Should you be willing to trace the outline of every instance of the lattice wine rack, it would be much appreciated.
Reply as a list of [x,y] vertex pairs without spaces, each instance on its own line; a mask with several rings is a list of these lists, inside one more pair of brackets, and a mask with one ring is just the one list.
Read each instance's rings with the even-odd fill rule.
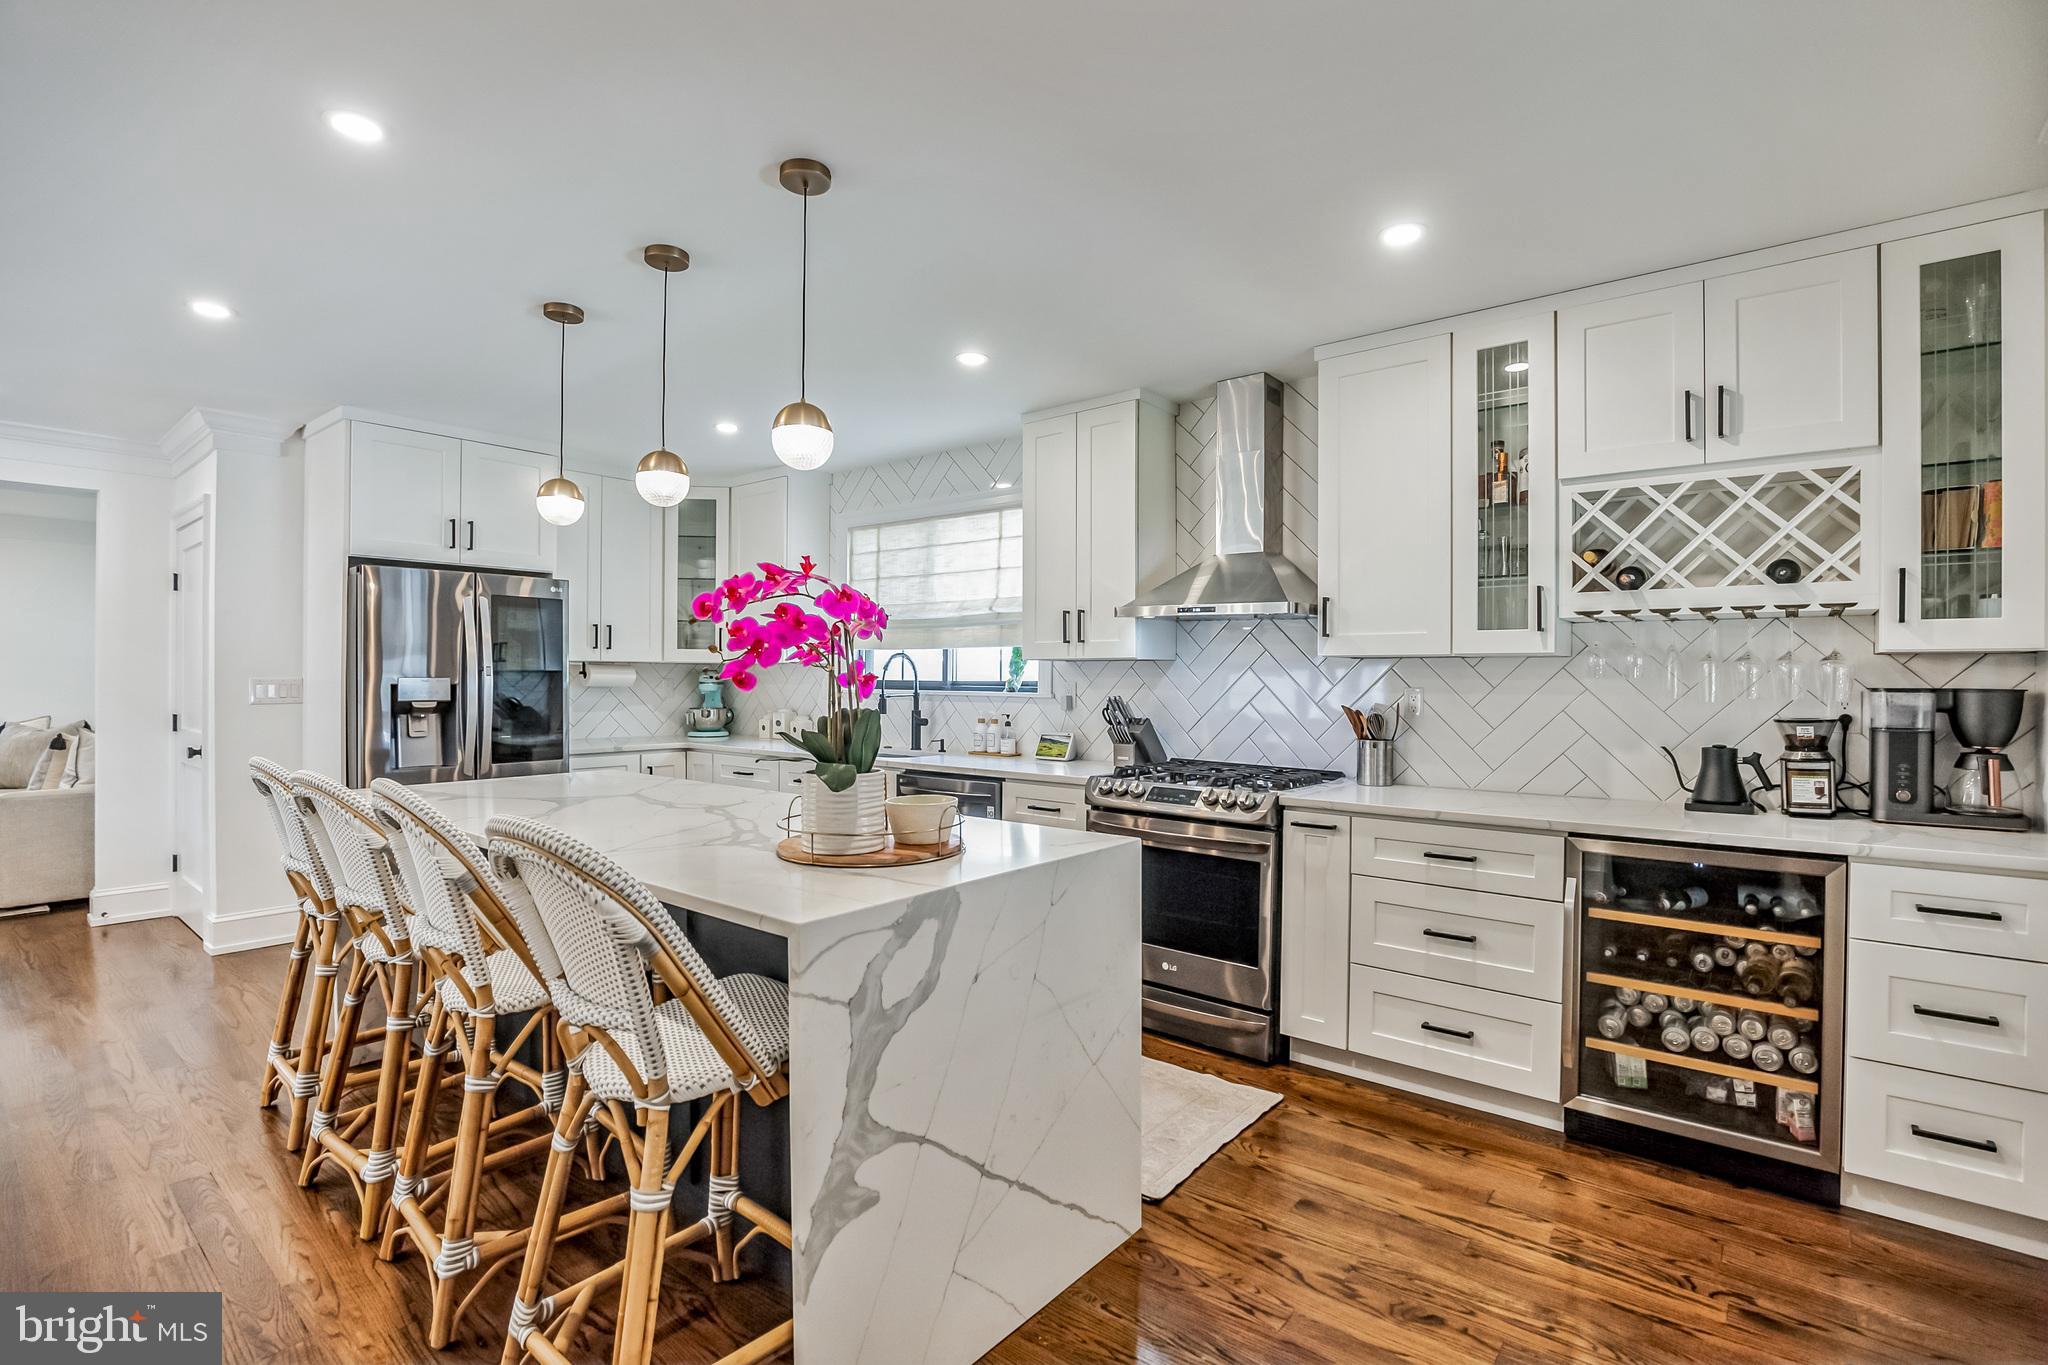
[[1866,563],[1864,502],[1865,464],[1859,459],[1818,466],[1700,470],[1569,487],[1566,615],[1583,619],[1627,617],[1645,613],[1669,616],[1768,616],[1872,611],[1876,608]]

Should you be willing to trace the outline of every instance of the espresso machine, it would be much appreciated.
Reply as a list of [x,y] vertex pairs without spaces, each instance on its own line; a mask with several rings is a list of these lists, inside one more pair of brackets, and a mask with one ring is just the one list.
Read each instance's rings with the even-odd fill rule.
[[[2005,830],[2030,830],[2030,818],[2013,803],[2017,795],[2011,760],[2004,751],[2019,732],[2026,693],[2017,689],[1881,688],[1866,691],[1865,718],[1870,743],[1872,818],[1884,822]],[[1962,747],[1945,788],[1940,785],[1933,758],[1938,716],[1947,716],[1952,734]]]

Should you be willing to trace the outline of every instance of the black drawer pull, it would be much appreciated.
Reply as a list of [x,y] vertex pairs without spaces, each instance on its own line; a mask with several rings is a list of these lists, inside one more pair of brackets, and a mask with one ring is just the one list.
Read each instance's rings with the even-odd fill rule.
[[1469,1041],[1475,1037],[1474,1032],[1470,1030],[1458,1030],[1435,1025],[1424,1020],[1420,1025],[1423,1030]]
[[745,770],[735,769],[729,770],[731,776],[738,777],[745,777],[749,778],[757,776],[756,771],[749,769]]
[[1426,928],[1421,931],[1423,936],[1470,944],[1476,944],[1477,939],[1476,935],[1443,931],[1433,928]]
[[1334,832],[1339,828],[1335,824],[1290,820],[1289,825],[1293,828],[1330,832]]
[[1478,860],[1477,855],[1448,853],[1431,850],[1423,851],[1422,857],[1426,859],[1467,864],[1476,864]]
[[1050,806],[1026,803],[1022,809],[1038,813],[1055,814],[1064,814],[1063,808],[1056,806]]
[[1916,1003],[1911,1007],[1914,1014],[1929,1017],[1990,1027],[1998,1027],[2000,1022],[1997,1016],[1963,1014],[1925,1006]]
[[1995,1154],[1999,1150],[1995,1141],[1974,1139],[1959,1137],[1923,1128],[1915,1123],[1908,1126],[1913,1136],[1979,1151]]
[[2001,912],[1991,911],[1975,911],[1917,904],[1914,909],[1923,914],[1946,917],[1991,922],[2002,922],[2003,916]]

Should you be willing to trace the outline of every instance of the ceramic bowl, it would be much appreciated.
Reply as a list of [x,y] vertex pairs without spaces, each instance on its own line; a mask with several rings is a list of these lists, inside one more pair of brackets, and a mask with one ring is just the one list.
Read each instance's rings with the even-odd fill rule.
[[899,843],[919,845],[936,844],[948,840],[956,827],[957,797],[937,794],[913,794],[889,798],[884,805],[890,831]]

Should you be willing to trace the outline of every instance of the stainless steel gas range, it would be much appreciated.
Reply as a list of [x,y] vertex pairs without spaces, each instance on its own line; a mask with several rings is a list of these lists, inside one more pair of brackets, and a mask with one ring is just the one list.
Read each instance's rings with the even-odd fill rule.
[[1278,1056],[1279,792],[1342,779],[1338,772],[1192,760],[1170,760],[1164,763],[1121,768],[1087,782],[1088,826],[1093,831],[1131,835],[1143,842],[1144,1027],[1267,1063]]

